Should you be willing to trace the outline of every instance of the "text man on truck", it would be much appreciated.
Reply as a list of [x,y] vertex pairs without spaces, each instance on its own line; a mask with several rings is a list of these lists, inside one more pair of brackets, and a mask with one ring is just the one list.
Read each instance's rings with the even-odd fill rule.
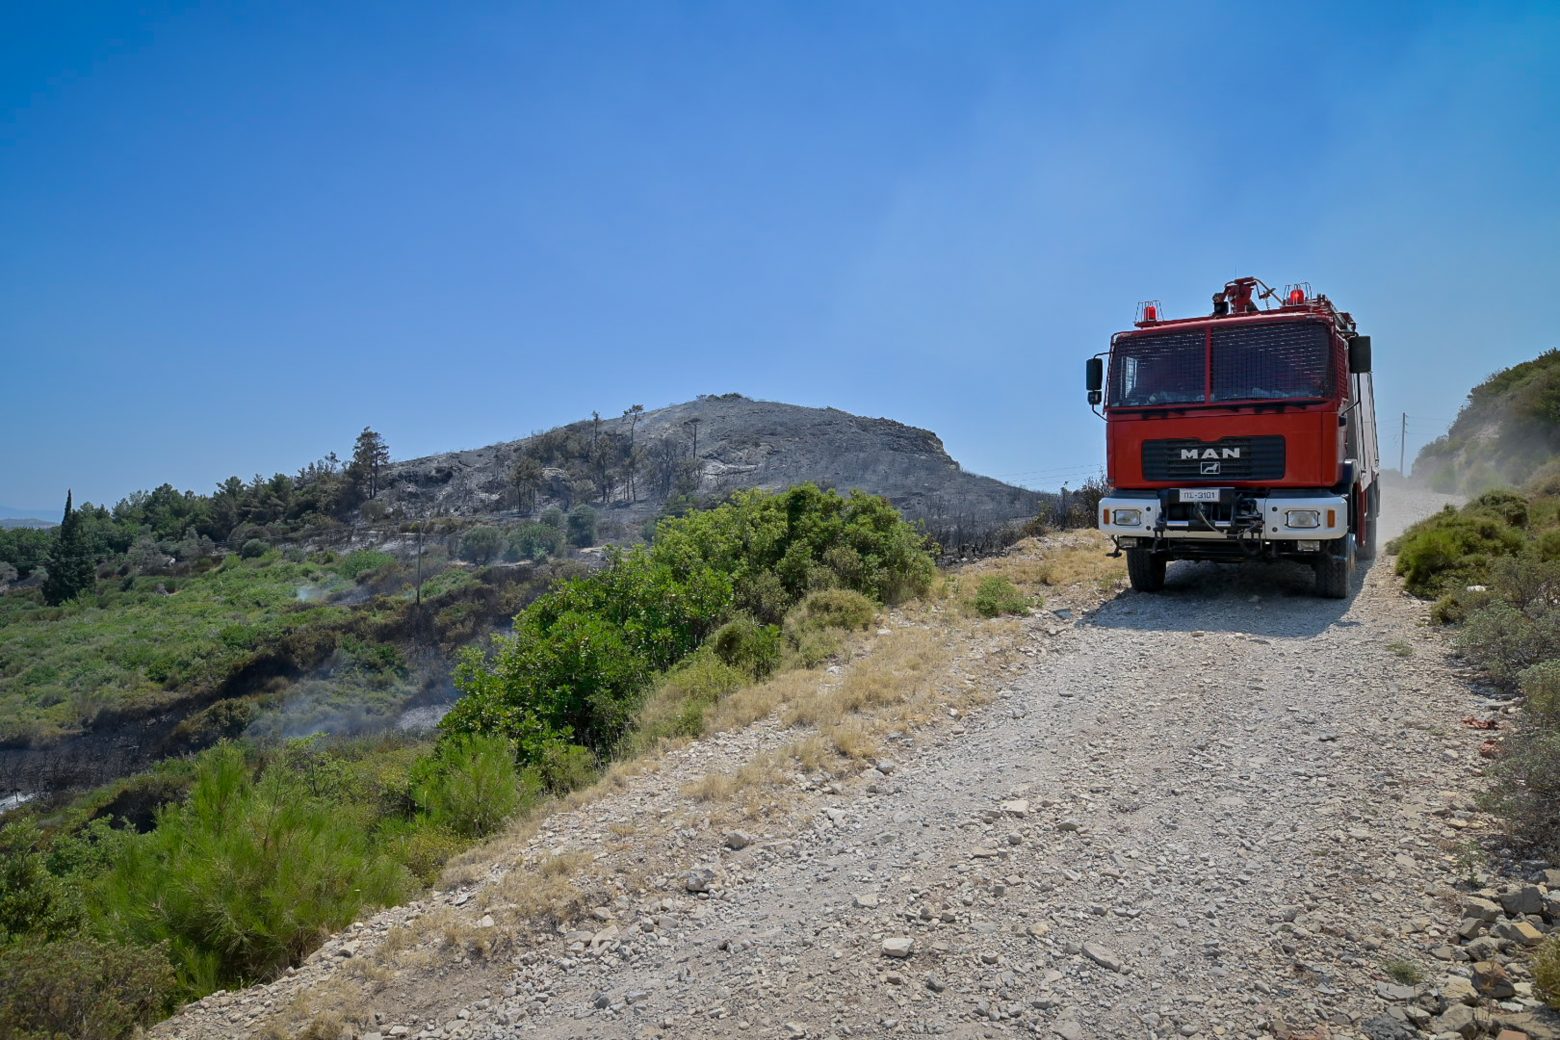
[[1348,596],[1356,559],[1374,556],[1379,500],[1379,463],[1372,389],[1370,337],[1358,334],[1353,318],[1304,284],[1290,286],[1281,295],[1255,278],[1238,278],[1214,295],[1210,316],[1163,320],[1158,302],[1141,303],[1134,329],[1114,334],[1108,354],[1088,359],[1087,384],[1091,406],[1102,405],[1107,431],[1107,472],[1114,491],[1099,504],[1098,526],[1126,553],[1131,586],[1141,592],[1163,587],[1167,562],[1177,559],[1232,561],[1284,558],[1307,562],[1315,569],[1317,592],[1336,599]]

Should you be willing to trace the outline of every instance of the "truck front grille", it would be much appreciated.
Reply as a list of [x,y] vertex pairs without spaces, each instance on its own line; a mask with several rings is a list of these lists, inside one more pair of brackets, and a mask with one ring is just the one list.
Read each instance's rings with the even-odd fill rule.
[[1198,483],[1219,483],[1234,480],[1275,480],[1284,478],[1286,467],[1285,439],[1281,436],[1237,437],[1208,442],[1193,440],[1146,440],[1142,446],[1142,469],[1146,480]]

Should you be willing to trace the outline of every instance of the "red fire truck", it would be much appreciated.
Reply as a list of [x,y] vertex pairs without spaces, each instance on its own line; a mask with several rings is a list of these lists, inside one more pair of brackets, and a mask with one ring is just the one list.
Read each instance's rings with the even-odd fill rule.
[[1168,561],[1180,559],[1234,561],[1281,558],[1307,562],[1315,569],[1317,592],[1336,599],[1348,596],[1356,561],[1374,556],[1379,500],[1379,463],[1372,389],[1370,337],[1358,334],[1353,318],[1302,282],[1280,292],[1250,277],[1235,279],[1213,296],[1212,314],[1195,318],[1163,319],[1157,300],[1140,304],[1135,328],[1113,335],[1110,350],[1087,361],[1088,401],[1106,420],[1108,475],[1113,491],[1099,503],[1099,526],[1126,555],[1131,586],[1142,592],[1162,589]]

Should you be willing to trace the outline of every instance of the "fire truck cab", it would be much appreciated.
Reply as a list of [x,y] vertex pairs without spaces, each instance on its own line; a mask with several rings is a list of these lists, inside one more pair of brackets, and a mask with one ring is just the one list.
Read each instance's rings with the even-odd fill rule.
[[1162,589],[1168,561],[1179,559],[1226,561],[1285,558],[1312,565],[1319,594],[1340,599],[1349,594],[1357,560],[1373,557],[1379,508],[1379,463],[1372,386],[1370,337],[1359,334],[1352,317],[1303,283],[1288,286],[1281,295],[1255,278],[1238,278],[1214,295],[1211,315],[1164,320],[1157,300],[1140,304],[1134,328],[1114,334],[1108,351],[1087,361],[1089,403],[1106,420],[1107,472],[1113,491],[1099,503],[1098,525],[1127,556],[1130,583],[1139,592]]

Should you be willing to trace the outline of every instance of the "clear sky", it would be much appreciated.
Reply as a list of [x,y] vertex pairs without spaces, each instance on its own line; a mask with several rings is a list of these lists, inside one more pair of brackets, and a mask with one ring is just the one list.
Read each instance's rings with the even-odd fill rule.
[[1236,274],[1310,283],[1351,311],[1374,340],[1384,453],[1395,463],[1397,414],[1410,413],[1409,451],[1440,431],[1481,377],[1560,343],[1560,4],[1227,5],[861,2],[727,3],[13,3],[0,12],[0,504],[56,510],[67,486],[97,502],[166,481],[208,492],[225,475],[294,470],[374,425],[399,457],[485,444],[587,416],[726,392],[886,416],[935,430],[967,468],[1047,488],[1099,466],[1103,429],[1084,403],[1081,363],[1153,297],[1172,315],[1206,311],[1210,292]]

